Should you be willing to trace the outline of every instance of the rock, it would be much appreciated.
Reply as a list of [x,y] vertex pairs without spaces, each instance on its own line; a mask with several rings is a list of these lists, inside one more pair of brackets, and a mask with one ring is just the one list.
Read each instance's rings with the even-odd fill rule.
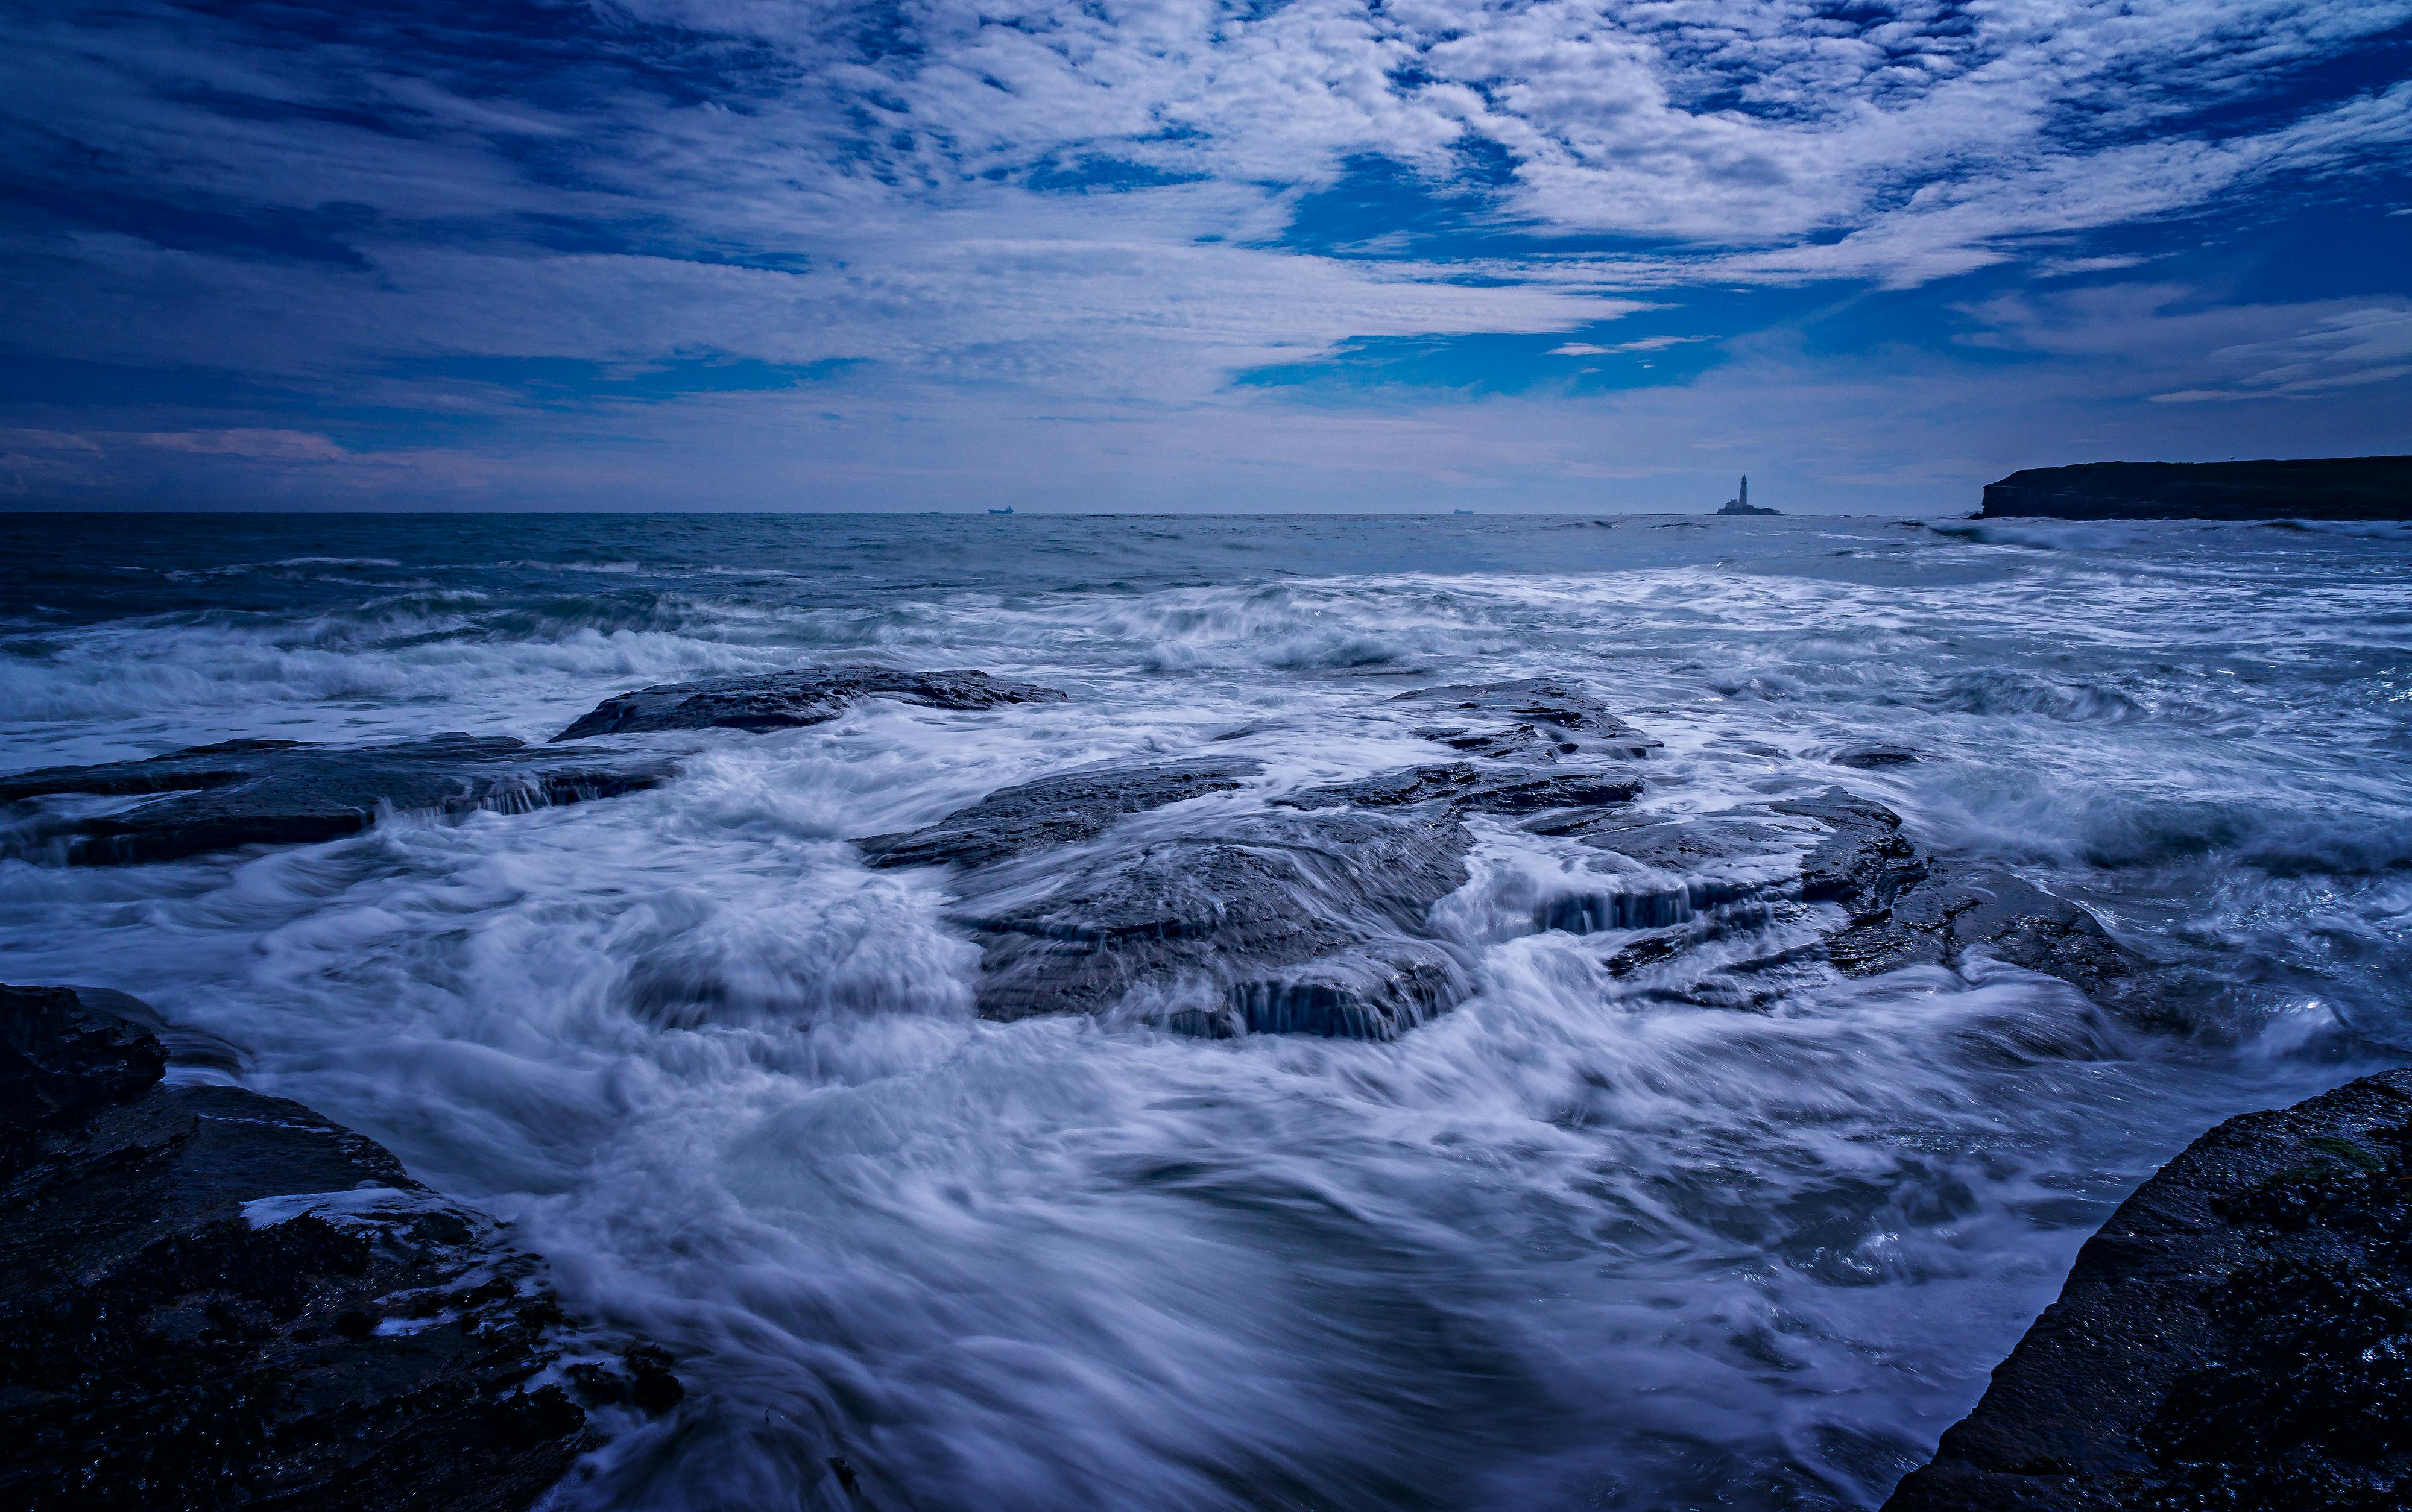
[[2099,1001],[2108,1001],[2144,962],[2114,941],[2086,911],[1999,870],[1950,866],[1923,855],[1899,833],[1901,818],[1883,805],[1832,788],[1819,798],[1772,804],[1774,812],[1816,819],[1830,829],[1802,861],[1802,889],[1805,901],[1838,903],[1849,917],[1849,924],[1828,939],[1829,959],[1846,975],[1869,976],[1925,962],[1955,965],[1969,947],[1981,947],[2014,964],[2068,981]]
[[[1420,703],[1463,714],[1508,721],[1509,728],[1525,727],[1559,755],[1585,748],[1604,755],[1638,759],[1662,745],[1621,720],[1579,685],[1554,679],[1523,679],[1491,683],[1440,686],[1399,695],[1391,701]],[[1442,726],[1444,734],[1475,740],[1467,729]],[[1508,731],[1493,732],[1492,739],[1507,737]],[[1428,738],[1440,738],[1429,730],[1418,730]],[[1477,749],[1468,754],[1486,755],[1493,753]]]
[[1004,788],[925,829],[908,833],[870,837],[858,843],[874,867],[934,864],[983,866],[1024,851],[1092,840],[1119,818],[1217,791],[1234,790],[1260,769],[1256,762],[1226,760],[1062,775]]
[[1279,806],[1311,809],[1331,807],[1392,808],[1432,803],[1444,806],[1451,812],[1518,815],[1568,808],[1590,810],[1630,802],[1643,787],[1640,779],[1595,773],[1536,773],[1526,771],[1488,769],[1467,762],[1403,770],[1355,782],[1302,789],[1272,800]]
[[1857,798],[1837,786],[1814,799],[1776,802],[1769,806],[1775,813],[1816,819],[1829,829],[1803,859],[1800,869],[1803,900],[1842,904],[1854,923],[1885,918],[1901,892],[1928,877],[1929,867],[1911,844],[1900,834],[1901,817],[1882,804]]
[[532,749],[513,738],[447,734],[422,740],[363,747],[327,747],[285,741],[234,741],[138,761],[24,772],[0,779],[0,802],[30,807],[35,800],[67,795],[156,798],[120,812],[97,814],[23,812],[7,839],[15,854],[78,864],[122,864],[172,859],[241,845],[308,844],[336,839],[367,829],[384,810],[457,815],[481,809],[513,814],[657,786],[675,771],[669,763],[589,751]]
[[498,1512],[529,1506],[595,1442],[582,1411],[558,1386],[534,1383],[559,1357],[565,1321],[533,1258],[508,1248],[491,1221],[416,1183],[384,1149],[294,1103],[226,1086],[169,1086],[159,1079],[165,1057],[155,1038],[74,989],[0,988],[0,1179],[10,1221],[0,1232],[0,1394],[11,1427],[0,1448],[0,1503],[30,1509],[335,1507],[370,1512],[433,1506]]
[[2374,1075],[2287,1109],[2243,1115],[2213,1129],[2140,1187],[2081,1250],[2063,1291],[1998,1369],[1976,1411],[1945,1434],[1933,1461],[1906,1477],[1885,1505],[1887,1512],[2087,1512],[2096,1509],[2394,1509],[2412,1505],[2412,1072]]
[[2370,521],[2412,519],[2412,455],[2199,463],[2103,462],[2022,470],[1985,487],[1979,519],[2039,517],[2071,520],[2166,519],[2241,521],[2302,519]]
[[1467,989],[1454,959],[1422,934],[1430,904],[1463,884],[1469,836],[1446,814],[1327,813],[1246,815],[1213,836],[1158,835],[1131,849],[1089,858],[1027,896],[1015,889],[967,919],[984,951],[976,1000],[982,1015],[1005,1020],[1054,1011],[1113,1015],[1166,1023],[1192,1033],[1303,1032],[1387,1039],[1461,1000]]
[[921,706],[953,710],[982,710],[1007,704],[1066,701],[1068,695],[1046,687],[998,680],[975,670],[905,672],[873,667],[837,667],[657,685],[607,699],[552,739],[557,741],[607,734],[726,727],[757,731],[814,725],[832,720],[855,704],[872,697],[889,697]]

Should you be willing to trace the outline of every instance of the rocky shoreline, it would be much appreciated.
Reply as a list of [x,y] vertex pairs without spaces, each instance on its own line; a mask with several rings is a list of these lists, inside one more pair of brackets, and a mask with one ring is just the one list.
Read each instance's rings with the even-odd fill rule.
[[1977,1409],[1944,1435],[1934,1461],[1901,1482],[1884,1512],[2189,1512],[2379,1511],[2412,1506],[2412,1071],[2375,1074],[2288,1108],[2242,1115],[2204,1135],[2132,1195],[2080,1253],[2063,1291],[1998,1369]]
[[515,1512],[535,1503],[600,1441],[589,1409],[661,1414],[684,1396],[669,1357],[652,1344],[610,1340],[565,1316],[537,1258],[514,1248],[494,1222],[415,1182],[385,1149],[296,1103],[228,1086],[166,1083],[167,1054],[141,1003],[91,989],[0,987],[0,1184],[9,1223],[0,1228],[0,1409],[10,1428],[0,1456],[0,1503],[37,1512],[111,1508],[323,1507]]
[[[951,919],[981,951],[973,999],[989,1019],[1074,1013],[1211,1037],[1272,1033],[1390,1040],[1451,1009],[1473,991],[1474,951],[1436,916],[1469,882],[1480,835],[1508,828],[1600,856],[1532,900],[1523,929],[1576,935],[1606,972],[1665,1000],[1750,1012],[1804,970],[1861,976],[1984,954],[2065,979],[2103,1007],[2148,1020],[2138,959],[2083,909],[2016,876],[1921,850],[1886,805],[1840,785],[1696,812],[1647,808],[1652,740],[1568,683],[1535,680],[1415,690],[1394,699],[1441,759],[1316,785],[1272,786],[1257,760],[1217,756],[1069,772],[1004,787],[915,830],[856,840],[865,867],[940,872]],[[642,1343],[605,1349],[560,1312],[541,1270],[488,1220],[414,1183],[387,1152],[298,1105],[228,1087],[164,1083],[164,1026],[137,1001],[93,989],[0,989],[0,1162],[17,1224],[0,1241],[0,1395],[18,1425],[0,1489],[30,1507],[150,1505],[171,1473],[205,1505],[526,1507],[596,1443],[590,1412],[662,1412],[682,1394],[666,1357]],[[1893,1496],[1894,1508],[2291,1505],[2267,1497],[2316,1484],[2335,1506],[2389,1505],[2412,1468],[2371,1413],[2412,1401],[2404,1219],[2412,1170],[2412,1072],[2222,1126],[2144,1186],[2085,1249],[2064,1296],[2000,1372],[1983,1404]],[[627,751],[447,737],[357,750],[257,741],[9,779],[0,802],[37,809],[56,863],[117,864],[346,835],[405,807],[449,813],[601,799],[671,780],[673,762]],[[654,688],[607,701],[565,735],[813,724],[871,696],[962,710],[1064,697],[978,675],[829,669]],[[2361,1428],[2309,1427],[2281,1385],[2297,1348],[2321,1371],[2319,1410]],[[1845,772],[1914,763],[1914,750],[1858,745],[1831,756]],[[99,815],[40,808],[64,794],[135,800]],[[184,1037],[177,1053],[206,1066],[213,1050]]]

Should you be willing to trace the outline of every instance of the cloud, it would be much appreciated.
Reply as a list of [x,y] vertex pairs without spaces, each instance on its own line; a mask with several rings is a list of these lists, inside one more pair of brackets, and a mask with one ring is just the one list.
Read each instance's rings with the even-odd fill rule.
[[[1736,361],[1760,316],[1720,326],[1699,307],[1734,289],[1912,290],[1973,275],[2110,275],[2153,263],[2155,284],[2115,310],[1954,292],[1963,321],[1923,316],[1968,344],[2114,374],[2137,395],[2310,398],[2390,382],[2395,360],[2315,330],[2299,350],[2257,321],[2155,315],[2186,300],[2182,270],[2114,235],[2258,205],[2403,162],[2412,142],[2412,83],[2335,70],[2400,54],[2412,0],[1887,0],[1842,8],[1787,0],[1298,0],[1273,7],[1196,0],[646,0],[498,7],[430,0],[402,15],[303,0],[266,11],[129,0],[102,13],[33,7],[0,19],[0,286],[7,361],[155,374],[188,399],[22,400],[0,415],[26,431],[117,435],[109,455],[283,468],[507,479],[502,459],[643,427],[627,413],[743,363],[776,369],[808,399],[700,395],[680,412],[774,417],[797,402],[917,433],[973,407],[1118,428],[1160,414],[1228,440],[1237,375],[1322,360],[1382,338],[1522,337],[1532,385],[1579,383],[1554,358],[1652,353],[1692,343]],[[787,456],[802,432],[769,417],[738,445]],[[2183,326],[2200,345],[2183,360],[2158,345]],[[661,374],[643,400],[612,374]],[[481,459],[448,474],[433,461],[448,448]]]
[[138,445],[160,450],[271,462],[342,462],[351,460],[350,453],[326,436],[293,431],[243,428],[210,432],[159,433],[140,434],[130,438]]
[[1551,349],[1549,355],[1577,357],[1656,352],[1679,345],[1711,340],[1709,336],[1692,335],[1657,335],[1608,345],[1586,343],[1568,343]]

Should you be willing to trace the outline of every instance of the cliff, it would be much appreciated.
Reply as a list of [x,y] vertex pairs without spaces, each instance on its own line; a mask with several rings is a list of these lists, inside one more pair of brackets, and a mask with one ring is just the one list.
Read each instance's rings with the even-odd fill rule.
[[2412,455],[2203,463],[2104,462],[2022,470],[1985,488],[1980,518],[2261,520],[2302,519],[2367,521],[2412,519]]

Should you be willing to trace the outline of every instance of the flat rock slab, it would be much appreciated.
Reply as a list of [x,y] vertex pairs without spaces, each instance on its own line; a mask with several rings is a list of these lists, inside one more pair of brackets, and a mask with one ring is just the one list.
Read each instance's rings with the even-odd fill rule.
[[[533,1258],[506,1245],[493,1222],[414,1182],[386,1150],[292,1102],[223,1086],[169,1087],[159,1080],[166,1052],[144,1028],[94,1006],[103,995],[66,988],[0,988],[0,1188],[10,1221],[0,1228],[0,1376],[10,1430],[0,1441],[0,1505],[31,1508],[337,1507],[371,1512],[432,1506],[508,1512],[530,1505],[595,1442],[581,1408],[559,1385],[528,1386],[561,1356],[566,1323]],[[658,1351],[639,1348],[625,1368],[584,1366],[599,1390],[668,1407],[681,1392]]]
[[2089,1512],[2111,1509],[2398,1509],[2412,1505],[2412,1072],[2374,1075],[2287,1109],[2243,1115],[2213,1129],[2140,1187],[2081,1250],[2063,1291],[1998,1370],[1976,1411],[1945,1434],[1934,1461],[1901,1482],[1886,1512]]
[[864,699],[883,696],[920,706],[952,710],[981,710],[1010,704],[1066,701],[1068,696],[1058,690],[996,679],[974,669],[911,672],[864,667],[838,667],[657,685],[608,699],[553,738],[556,741],[610,734],[723,727],[758,731],[815,725],[831,720]]
[[869,864],[877,867],[938,864],[981,867],[1032,850],[1092,840],[1123,817],[1215,792],[1236,789],[1260,770],[1255,761],[1222,760],[1060,775],[1004,788],[925,829],[907,833],[869,837],[860,842]]
[[658,785],[676,771],[668,761],[589,750],[533,748],[512,738],[447,734],[422,740],[363,747],[330,747],[286,741],[239,741],[195,748],[144,760],[32,771],[0,779],[0,803],[22,805],[60,796],[158,797],[120,812],[97,815],[28,814],[13,827],[9,848],[31,857],[80,864],[123,864],[173,859],[242,845],[310,844],[337,839],[369,828],[384,811],[460,814],[481,810],[512,813],[599,799]]
[[1470,836],[1452,817],[1432,814],[1402,815],[1343,811],[1246,816],[1209,836],[1155,836],[1134,847],[1087,857],[1036,891],[984,903],[975,889],[965,912],[983,954],[976,1001],[982,1015],[1002,1020],[1059,1012],[1125,1015],[1193,1033],[1287,1032],[1388,1039],[1463,999],[1467,988],[1455,960],[1423,934],[1430,904],[1463,884]]

